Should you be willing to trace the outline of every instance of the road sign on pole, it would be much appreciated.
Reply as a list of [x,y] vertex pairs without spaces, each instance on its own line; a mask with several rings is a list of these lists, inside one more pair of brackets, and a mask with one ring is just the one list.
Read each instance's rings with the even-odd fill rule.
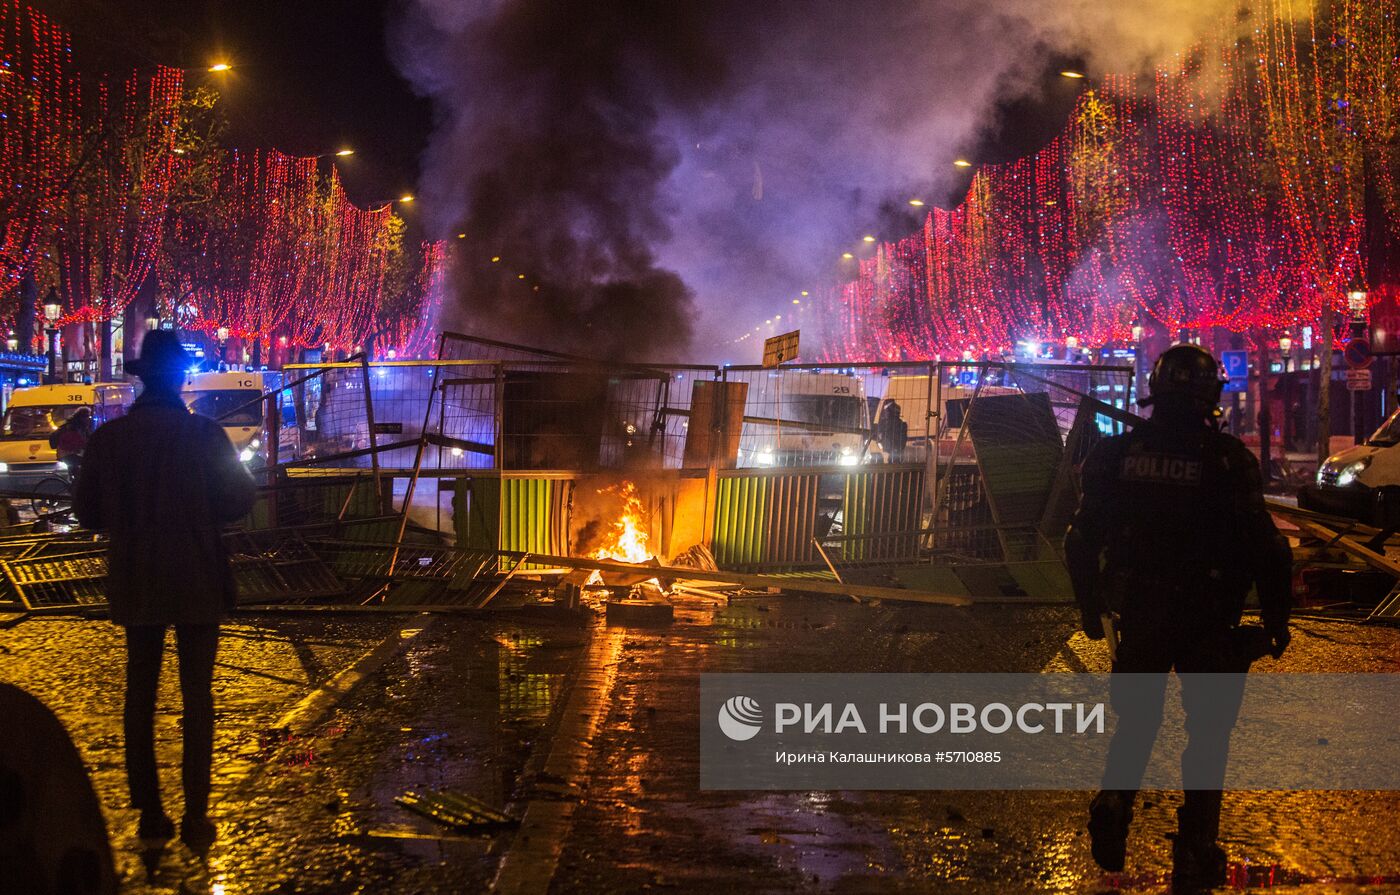
[[763,367],[775,367],[784,362],[796,359],[798,355],[800,331],[793,331],[766,339],[764,345]]
[[1248,352],[1243,350],[1228,350],[1221,353],[1221,363],[1227,378],[1222,391],[1229,393],[1246,392],[1249,374]]
[[1368,391],[1372,389],[1372,375],[1370,369],[1348,369],[1346,372],[1346,379],[1347,389],[1351,391]]
[[1355,370],[1367,369],[1374,360],[1370,340],[1364,336],[1358,336],[1346,342],[1343,349],[1344,357],[1348,367]]

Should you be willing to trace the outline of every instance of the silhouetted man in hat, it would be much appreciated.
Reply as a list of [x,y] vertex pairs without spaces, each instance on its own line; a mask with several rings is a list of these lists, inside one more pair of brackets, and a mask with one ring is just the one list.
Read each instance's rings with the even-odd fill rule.
[[172,331],[157,330],[146,334],[140,358],[128,365],[145,387],[127,415],[101,426],[90,437],[73,507],[82,526],[106,531],[110,537],[108,593],[112,621],[124,627],[127,635],[127,681],[124,728],[128,780],[133,806],[141,812],[138,835],[146,839],[168,839],[175,833],[159,794],[153,730],[157,688],[167,626],[175,626],[183,710],[182,782],[186,802],[180,837],[197,850],[212,844],[216,829],[207,816],[214,723],[211,684],[220,623],[234,603],[235,588],[222,538],[223,527],[248,513],[254,498],[254,485],[219,424],[189,412],[178,391],[192,362]]

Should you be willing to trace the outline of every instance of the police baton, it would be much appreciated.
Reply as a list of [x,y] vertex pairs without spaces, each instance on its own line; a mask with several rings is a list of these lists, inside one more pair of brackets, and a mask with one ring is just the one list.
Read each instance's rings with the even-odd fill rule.
[[1101,622],[1104,632],[1104,638],[1108,649],[1111,662],[1116,662],[1116,656],[1119,640],[1115,625],[1115,616],[1111,613],[1105,613],[1101,615]]

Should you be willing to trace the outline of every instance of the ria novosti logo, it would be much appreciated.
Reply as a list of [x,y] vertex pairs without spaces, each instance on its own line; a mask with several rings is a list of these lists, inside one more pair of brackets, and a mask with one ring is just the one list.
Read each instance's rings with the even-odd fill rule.
[[739,741],[747,741],[760,732],[763,718],[761,707],[755,700],[746,696],[733,696],[721,705],[718,715],[719,726],[724,734],[732,740]]

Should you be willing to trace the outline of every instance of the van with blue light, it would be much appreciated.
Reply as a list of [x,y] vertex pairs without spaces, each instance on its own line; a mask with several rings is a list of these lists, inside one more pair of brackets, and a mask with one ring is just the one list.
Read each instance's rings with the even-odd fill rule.
[[9,404],[0,420],[0,468],[14,471],[51,469],[58,465],[57,454],[49,442],[51,436],[68,420],[85,407],[92,413],[94,428],[123,415],[135,399],[135,386],[127,383],[88,384],[70,383],[16,389],[10,396]]
[[265,457],[265,447],[269,439],[265,421],[267,401],[263,400],[268,392],[274,392],[281,387],[281,373],[276,371],[234,371],[191,373],[182,389],[182,395],[191,412],[210,418],[218,422],[243,461],[248,463],[258,457]]

